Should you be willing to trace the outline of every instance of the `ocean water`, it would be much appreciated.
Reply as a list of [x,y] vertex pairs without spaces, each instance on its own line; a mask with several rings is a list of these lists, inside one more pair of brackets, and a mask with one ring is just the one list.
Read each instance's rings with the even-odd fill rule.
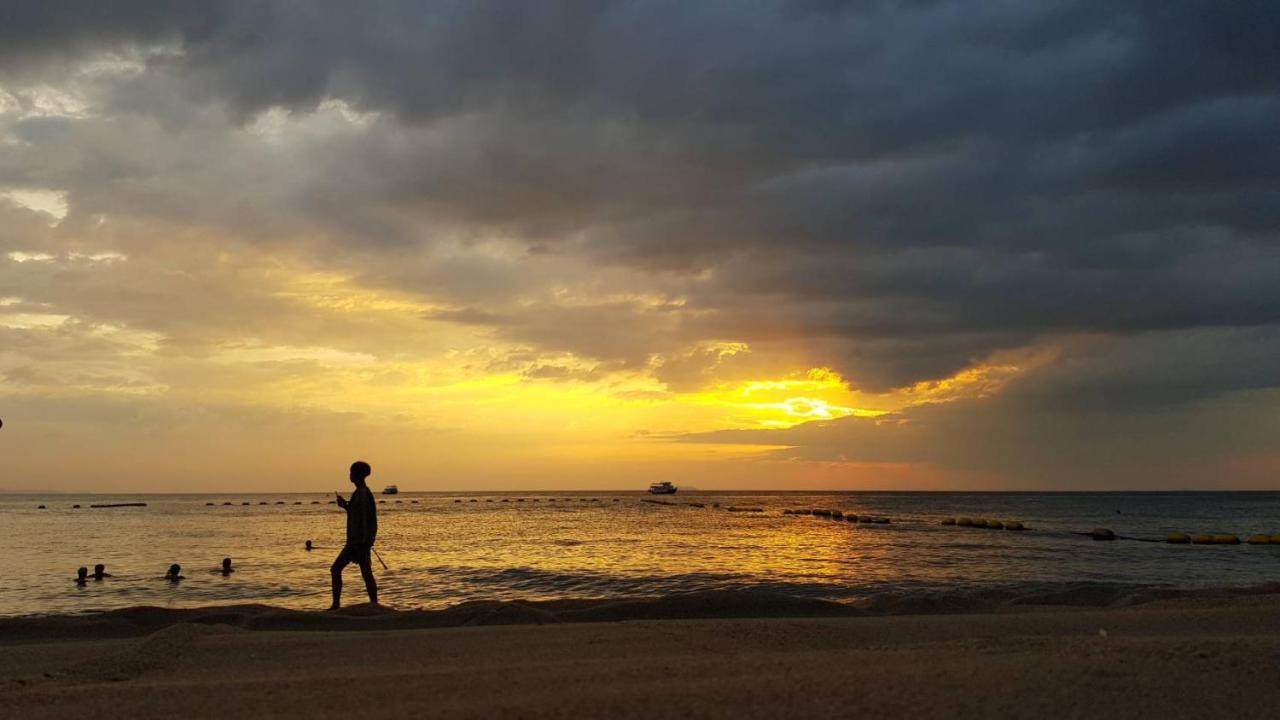
[[[844,601],[891,595],[941,595],[999,590],[1034,593],[1088,585],[1189,588],[1250,586],[1280,580],[1280,545],[1186,546],[1131,540],[1096,542],[1075,533],[1105,526],[1126,537],[1161,540],[1167,532],[1280,533],[1280,493],[687,493],[661,499],[679,505],[657,505],[640,493],[408,493],[380,498],[378,550],[390,569],[375,564],[383,602],[398,607],[439,607],[474,599],[543,599],[653,596],[705,589],[755,589]],[[328,606],[329,565],[344,541],[344,514],[323,494],[223,495],[0,495],[0,615],[74,613],[139,605],[186,606],[250,602],[316,610]],[[783,509],[822,508],[893,518],[889,525],[850,524],[817,517],[782,515]],[[938,525],[948,515],[1022,521],[1034,530],[1020,533]],[[76,587],[75,568],[102,562],[113,577]],[[365,600],[358,570],[353,565],[346,572],[346,602]],[[186,580],[174,585],[160,579],[169,563],[181,563]],[[90,509],[89,504],[146,501],[145,508]],[[223,557],[232,557],[237,572],[226,578],[216,570]],[[763,508],[762,513],[728,512],[730,506]]]

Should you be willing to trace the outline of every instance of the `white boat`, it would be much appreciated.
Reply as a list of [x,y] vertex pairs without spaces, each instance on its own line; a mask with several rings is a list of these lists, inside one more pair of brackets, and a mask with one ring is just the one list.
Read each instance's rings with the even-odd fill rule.
[[677,492],[678,488],[668,481],[664,481],[651,484],[648,489],[648,493],[657,495],[668,494],[674,494]]
[[397,486],[395,484],[386,486],[382,491],[382,494],[391,495],[398,494],[399,491]]

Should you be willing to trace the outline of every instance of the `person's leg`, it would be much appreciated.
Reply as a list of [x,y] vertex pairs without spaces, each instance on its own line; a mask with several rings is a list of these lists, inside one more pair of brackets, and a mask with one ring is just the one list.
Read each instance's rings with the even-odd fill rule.
[[377,587],[372,568],[371,561],[371,550],[366,550],[361,558],[359,564],[362,577],[364,581],[367,593],[372,604],[378,605]]
[[340,607],[340,602],[342,590],[342,574],[343,570],[350,561],[350,548],[345,546],[334,561],[331,567],[332,591],[332,600],[331,609],[336,609]]

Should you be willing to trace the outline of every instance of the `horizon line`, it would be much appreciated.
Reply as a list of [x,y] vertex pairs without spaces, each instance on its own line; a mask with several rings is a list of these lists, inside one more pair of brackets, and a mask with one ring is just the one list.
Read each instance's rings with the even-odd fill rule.
[[[995,494],[1030,493],[1063,494],[1146,493],[1204,493],[1223,492],[1254,493],[1277,493],[1280,489],[1230,488],[1153,488],[1089,489],[912,489],[908,488],[848,489],[835,488],[819,489],[754,488],[716,489],[685,488],[684,493],[784,493],[807,494],[832,493],[908,493],[931,494]],[[17,489],[0,488],[0,495],[247,495],[331,495],[333,491],[296,490],[210,491],[201,490],[183,491],[113,491]],[[586,493],[620,493],[649,494],[646,490],[630,488],[597,488],[593,489],[458,489],[402,490],[395,494],[491,494]]]

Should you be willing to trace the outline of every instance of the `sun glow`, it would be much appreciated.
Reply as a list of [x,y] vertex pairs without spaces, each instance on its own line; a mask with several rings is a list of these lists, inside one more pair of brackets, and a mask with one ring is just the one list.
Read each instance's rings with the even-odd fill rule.
[[782,379],[754,380],[717,386],[691,395],[685,401],[723,409],[725,426],[740,428],[783,428],[817,420],[831,420],[849,416],[873,417],[891,411],[874,405],[861,406],[857,393],[851,391],[841,376],[828,368],[813,368]]
[[[178,444],[198,426],[211,441],[205,449],[252,447],[267,456],[288,451],[275,443],[304,436],[334,449],[400,458],[407,467],[436,468],[440,473],[492,482],[562,484],[565,472],[585,483],[641,482],[651,472],[717,472],[726,460],[748,464],[772,458],[786,445],[683,441],[689,435],[738,430],[769,430],[895,413],[909,407],[989,395],[1044,358],[1038,355],[995,357],[942,379],[884,393],[861,392],[834,369],[807,364],[802,356],[763,352],[731,338],[689,342],[627,365],[513,338],[483,314],[503,315],[509,308],[477,308],[469,315],[428,295],[367,285],[352,275],[308,269],[284,256],[268,262],[231,268],[237,277],[251,277],[256,294],[245,304],[272,314],[210,329],[222,334],[212,342],[93,321],[12,294],[0,298],[0,326],[38,338],[111,348],[101,359],[8,369],[10,392],[51,397],[137,397],[153,404],[154,418],[177,417],[152,433],[173,432]],[[83,251],[55,255],[14,251],[8,260],[47,273],[65,264],[85,273],[128,273],[145,258],[125,253]],[[567,291],[533,308],[619,306],[676,316],[686,301],[676,296],[614,292],[598,296]],[[166,415],[163,407],[202,408],[201,412]],[[117,426],[136,427],[144,413]]]

